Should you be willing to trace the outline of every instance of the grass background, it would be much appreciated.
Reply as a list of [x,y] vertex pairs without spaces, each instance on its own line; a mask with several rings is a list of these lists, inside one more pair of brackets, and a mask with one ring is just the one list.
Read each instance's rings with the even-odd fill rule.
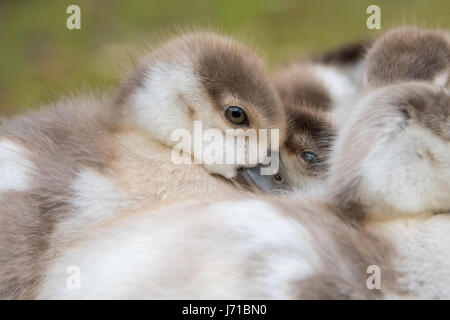
[[[228,0],[224,1],[204,0],[195,1],[155,0],[115,0],[53,1],[31,0],[27,1],[9,0],[0,0],[0,116],[12,115],[56,99],[61,95],[87,88],[103,90],[114,86],[118,81],[122,65],[127,61],[135,48],[145,41],[151,41],[177,28],[205,28],[217,30],[233,35],[258,47],[272,68],[286,60],[304,54],[316,52],[342,44],[377,35],[378,31],[368,30],[366,26],[366,8],[371,4],[379,4],[381,11],[382,31],[398,25],[409,24],[450,29],[450,0],[391,0],[386,1],[344,0],[315,0],[311,1],[277,0]],[[66,7],[71,4],[78,4],[81,9],[82,30],[67,30],[66,25]]]

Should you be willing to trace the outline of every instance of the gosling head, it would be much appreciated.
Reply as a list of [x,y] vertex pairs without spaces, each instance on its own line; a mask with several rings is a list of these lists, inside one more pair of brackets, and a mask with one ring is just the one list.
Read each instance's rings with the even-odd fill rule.
[[[394,216],[411,216],[426,215],[450,211],[450,94],[447,88],[448,82],[439,79],[449,72],[450,45],[447,38],[440,32],[401,29],[389,33],[377,41],[369,52],[366,63],[367,67],[365,76],[367,93],[356,105],[349,119],[340,131],[332,155],[332,164],[330,174],[331,185],[335,188],[335,202],[342,207],[344,216],[356,214],[358,218],[385,219]],[[424,50],[429,50],[428,54],[424,54]]]
[[280,149],[281,159],[284,166],[284,170],[288,173],[289,183],[297,190],[307,191],[309,189],[314,190],[315,186],[322,184],[327,176],[329,168],[329,154],[336,135],[336,129],[332,122],[326,114],[317,110],[309,105],[293,105],[285,104],[288,117],[288,126],[286,142]]
[[[201,163],[209,173],[232,179],[236,178],[238,174],[267,163],[274,140],[270,135],[275,129],[280,146],[284,141],[286,134],[286,119],[280,100],[261,59],[247,47],[232,39],[211,33],[193,33],[172,39],[153,51],[139,63],[134,72],[123,84],[117,99],[118,103],[130,110],[131,119],[150,136],[171,148],[178,148],[194,160],[194,163]],[[217,147],[216,142],[221,142],[222,150],[214,149],[218,152],[223,151],[222,163],[204,161],[205,153]],[[258,160],[251,159],[250,140],[248,136],[250,131],[255,132],[258,149],[262,145],[265,150],[258,150]],[[190,133],[192,140],[190,146],[182,145],[174,137],[174,133],[182,129]],[[203,133],[202,151],[194,150],[194,141],[200,132],[195,128],[200,126]],[[227,153],[231,149],[235,149],[235,154],[245,155],[243,160],[230,163]],[[244,139],[245,143],[237,143],[227,135],[230,129],[235,129],[232,135]],[[260,134],[259,129],[267,129],[269,134],[265,147]],[[205,136],[209,131],[209,139]]]
[[[323,79],[324,74],[334,73],[328,67],[309,63],[305,64],[296,63],[277,72],[274,76],[275,84],[279,92],[288,119],[287,134],[285,143],[280,149],[282,163],[290,184],[297,190],[304,192],[310,189],[314,189],[315,184],[323,184],[328,172],[328,158],[336,133],[336,129],[329,115],[326,111],[332,109],[337,98],[334,91],[334,86]],[[283,176],[274,176],[280,180]]]
[[[274,190],[282,193],[290,191],[300,191],[304,193],[310,190],[314,191],[324,183],[329,169],[328,158],[336,132],[335,127],[325,113],[318,111],[313,107],[305,105],[295,105],[285,104],[285,109],[288,120],[287,133],[285,142],[280,148],[280,160],[278,172],[274,175],[262,177],[258,177],[254,169],[249,169],[247,175],[246,179],[250,179],[252,174],[260,180],[259,187],[264,191]],[[249,185],[255,184],[250,181]]]
[[450,35],[448,32],[439,30],[431,30],[408,27],[392,30],[375,42],[368,52],[365,62],[366,73],[364,79],[366,87],[375,88],[404,81],[427,81],[435,84],[439,86],[448,86],[450,79],[450,53],[449,49],[450,43]]

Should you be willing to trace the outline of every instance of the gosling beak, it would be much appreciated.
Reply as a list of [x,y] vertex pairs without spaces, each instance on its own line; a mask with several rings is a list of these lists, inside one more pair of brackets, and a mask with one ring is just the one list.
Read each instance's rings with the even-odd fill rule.
[[261,175],[261,169],[269,166],[260,164],[254,167],[250,168],[243,168],[239,169],[236,178],[235,177],[236,182],[245,187],[251,189],[256,189],[263,192],[268,193],[284,193],[292,190],[291,184],[289,182],[287,173],[285,168],[281,159],[279,161],[279,169],[277,173],[270,175]]

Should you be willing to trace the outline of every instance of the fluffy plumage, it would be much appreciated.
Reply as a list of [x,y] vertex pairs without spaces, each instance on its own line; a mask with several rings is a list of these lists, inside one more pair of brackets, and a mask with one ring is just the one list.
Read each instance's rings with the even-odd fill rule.
[[[209,33],[194,33],[170,40],[144,57],[123,83],[114,97],[80,96],[62,101],[51,107],[6,121],[0,126],[0,192],[0,224],[0,298],[28,298],[33,296],[35,285],[39,282],[42,253],[56,244],[52,239],[57,234],[67,234],[63,241],[70,241],[70,231],[109,218],[124,208],[130,210],[153,207],[170,201],[219,194],[230,196],[243,190],[228,180],[236,176],[239,165],[177,165],[171,160],[172,148],[171,133],[176,129],[184,128],[192,133],[193,120],[203,121],[204,128],[217,128],[224,135],[227,128],[237,128],[225,119],[224,112],[229,105],[237,105],[246,110],[252,128],[279,129],[281,144],[285,138],[285,116],[277,93],[261,60],[249,49],[232,39]],[[34,223],[26,224],[31,218]]]
[[[448,90],[431,76],[424,81],[409,81],[368,88],[367,94],[352,110],[352,117],[342,125],[332,157],[331,189],[318,197],[294,195],[281,199],[255,199],[186,203],[154,211],[126,212],[107,223],[93,227],[50,266],[39,296],[46,298],[60,297],[119,298],[345,298],[449,298],[449,242],[448,229],[450,225],[448,196],[449,112]],[[80,262],[84,286],[78,291],[69,290],[63,285],[65,267],[74,261]],[[368,266],[379,266],[381,273],[381,290],[371,290],[367,288]],[[115,261],[116,249],[127,255],[127,264]],[[96,251],[104,253],[103,260],[95,256]],[[153,227],[154,233],[147,233],[147,227]],[[442,211],[448,214],[429,215]],[[356,218],[368,218],[363,223]],[[377,53],[374,49],[367,59]]]
[[314,77],[314,66],[295,65],[279,71],[274,74],[274,80],[286,112],[288,123],[286,141],[281,150],[281,158],[289,173],[289,177],[296,189],[306,191],[318,184],[322,184],[327,177],[329,154],[336,135],[336,127],[330,116],[325,110],[332,108],[334,103],[332,99],[334,87],[327,86]]
[[[422,215],[444,212],[450,210],[450,106],[450,97],[446,81],[435,81],[450,71],[448,60],[450,56],[450,45],[446,32],[403,28],[389,32],[374,43],[366,58],[365,84],[366,83],[365,95],[351,107],[346,122],[337,139],[331,167],[332,184],[336,190],[336,204],[342,205],[346,214],[383,219],[398,215]],[[423,59],[430,68],[425,67]]]
[[[153,208],[169,202],[220,194],[225,197],[234,197],[244,190],[231,181],[241,169],[239,165],[231,164],[217,165],[199,164],[181,165],[172,163],[171,155],[175,144],[170,135],[175,129],[185,129],[193,135],[193,121],[202,121],[203,129],[216,128],[223,136],[228,128],[238,128],[225,119],[224,112],[229,105],[241,106],[247,114],[250,128],[279,129],[281,146],[286,140],[286,116],[277,93],[261,60],[249,49],[232,39],[209,33],[195,33],[172,39],[152,51],[136,64],[113,97],[84,95],[66,99],[44,109],[6,121],[0,128],[0,174],[0,205],[1,211],[0,240],[0,297],[29,298],[35,296],[35,289],[41,278],[41,266],[47,262],[49,252],[58,253],[61,243],[70,243],[80,229],[112,218],[120,212]],[[302,161],[292,139],[305,142],[309,149],[319,154],[326,137],[314,132],[316,124],[324,132],[329,129],[326,121],[311,112],[307,126],[301,125],[290,131],[291,142],[289,147],[295,154],[288,157],[292,183],[299,187],[304,187],[324,170],[320,164],[315,164],[303,171],[293,172]],[[195,155],[189,150],[183,150],[194,161]]]

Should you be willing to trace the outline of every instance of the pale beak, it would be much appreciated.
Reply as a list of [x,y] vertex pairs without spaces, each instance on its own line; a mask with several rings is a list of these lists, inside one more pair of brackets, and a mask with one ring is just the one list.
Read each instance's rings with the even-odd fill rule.
[[250,189],[254,189],[268,193],[285,193],[292,190],[285,167],[281,159],[279,161],[279,169],[277,173],[272,175],[261,175],[261,168],[266,166],[260,164],[254,167],[250,168],[243,168],[239,169],[238,173],[235,179],[237,183],[245,187]]

